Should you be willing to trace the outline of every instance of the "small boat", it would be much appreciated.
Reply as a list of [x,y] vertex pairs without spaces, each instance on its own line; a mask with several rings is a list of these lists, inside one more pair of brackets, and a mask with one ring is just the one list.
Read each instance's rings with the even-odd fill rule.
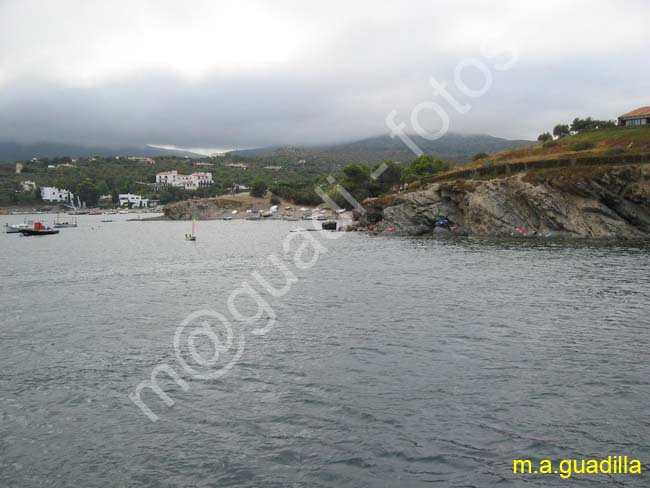
[[185,234],[185,240],[188,241],[196,241],[196,231],[195,233],[196,227],[196,220],[194,219],[192,219],[192,230],[191,234]]
[[99,222],[105,223],[109,223],[114,221],[110,219],[104,219]]
[[27,223],[21,223],[19,224],[5,224],[6,232],[7,234],[14,233],[20,233],[22,228],[23,229],[27,229],[31,226]]
[[33,228],[29,228],[21,229],[20,231],[23,236],[30,236],[49,235],[58,234],[59,230],[44,226],[41,222],[35,222]]
[[231,216],[225,216],[223,219],[223,220],[228,221],[234,220],[233,219],[233,217]]
[[327,219],[328,218],[324,215],[320,215],[316,217],[316,220],[319,221],[326,221]]
[[71,222],[67,221],[62,221],[57,217],[53,225],[54,228],[75,228],[79,225],[77,225],[77,220],[73,219]]

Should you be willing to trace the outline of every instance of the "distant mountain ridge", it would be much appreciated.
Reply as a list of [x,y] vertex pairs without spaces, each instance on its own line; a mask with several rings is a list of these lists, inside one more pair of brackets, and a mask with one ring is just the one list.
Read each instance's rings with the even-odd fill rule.
[[[391,138],[388,134],[350,142],[336,144],[288,147],[274,146],[232,151],[230,155],[261,160],[270,163],[295,163],[303,159],[308,161],[337,164],[352,162],[375,163],[386,160],[405,162],[412,160],[416,155],[398,138]],[[30,143],[0,142],[0,161],[9,162],[31,159],[35,157],[83,157],[100,156],[104,157],[121,156],[173,156],[201,158],[202,155],[179,149],[165,149],[143,145],[137,145],[117,147],[87,146],[49,142]],[[534,141],[520,140],[512,140],[486,135],[475,135],[455,133],[449,133],[434,142],[417,135],[409,135],[410,139],[425,153],[431,154],[456,164],[470,161],[473,155],[483,151],[489,154],[530,146]]]
[[[388,135],[384,135],[346,143],[327,145],[299,147],[279,147],[260,148],[237,151],[229,153],[237,156],[261,158],[265,160],[280,160],[306,159],[348,161],[372,163],[388,160],[405,162],[413,159],[416,155],[398,138],[392,138]],[[450,133],[433,142],[415,134],[408,137],[425,153],[433,155],[457,164],[470,161],[475,154],[482,152],[490,154],[532,145],[534,141],[522,140],[510,140],[489,135]]]
[[50,158],[68,156],[73,158],[99,156],[105,157],[120,156],[156,156],[163,155],[170,156],[174,155],[184,157],[202,157],[198,154],[181,150],[162,149],[143,145],[116,147],[87,146],[48,142],[30,143],[0,142],[0,161],[9,162],[24,160],[29,160],[35,157]]

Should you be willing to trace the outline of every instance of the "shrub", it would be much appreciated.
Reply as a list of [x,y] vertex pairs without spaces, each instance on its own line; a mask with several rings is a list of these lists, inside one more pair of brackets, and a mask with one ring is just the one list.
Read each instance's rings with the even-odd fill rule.
[[544,148],[550,148],[555,147],[558,145],[557,141],[553,140],[552,140],[545,142],[543,145]]
[[264,196],[266,192],[268,187],[266,183],[261,180],[259,180],[254,182],[251,188],[250,195],[256,197],[262,197]]
[[595,144],[593,142],[589,141],[580,141],[570,145],[569,148],[572,151],[581,151],[588,150],[594,148]]
[[488,157],[489,155],[488,153],[484,152],[479,152],[473,156],[472,161],[476,161],[480,159],[484,159]]
[[270,204],[273,205],[278,205],[281,203],[280,199],[276,196],[275,195],[270,198]]

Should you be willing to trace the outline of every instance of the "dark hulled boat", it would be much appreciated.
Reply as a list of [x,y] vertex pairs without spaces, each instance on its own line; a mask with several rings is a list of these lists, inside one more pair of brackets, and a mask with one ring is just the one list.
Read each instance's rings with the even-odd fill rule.
[[26,228],[20,229],[20,233],[24,236],[51,235],[60,233],[59,230],[44,226],[44,225],[39,222],[35,222],[33,228]]

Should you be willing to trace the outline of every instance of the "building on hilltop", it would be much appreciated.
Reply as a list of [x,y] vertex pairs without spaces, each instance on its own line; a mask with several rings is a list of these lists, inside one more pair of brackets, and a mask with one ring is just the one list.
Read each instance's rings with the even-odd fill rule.
[[618,126],[637,126],[646,125],[650,124],[650,106],[645,106],[622,115],[618,117]]
[[224,167],[235,168],[245,170],[248,168],[248,164],[242,163],[226,163],[225,162]]
[[126,159],[147,164],[156,164],[155,160],[149,157],[135,156],[130,156]]
[[181,187],[187,190],[196,190],[200,188],[204,188],[214,185],[212,173],[200,172],[196,172],[189,175],[180,174],[175,170],[156,174],[156,183],[151,187],[156,191],[167,186]]

